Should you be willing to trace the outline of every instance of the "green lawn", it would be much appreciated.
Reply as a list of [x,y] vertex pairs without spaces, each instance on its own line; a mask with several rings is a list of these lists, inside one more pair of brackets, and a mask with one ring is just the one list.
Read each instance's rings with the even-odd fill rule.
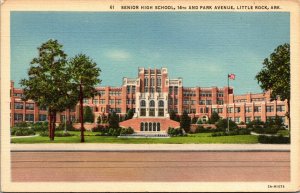
[[[190,134],[186,137],[157,138],[120,138],[109,136],[95,136],[96,132],[95,133],[91,132],[85,132],[85,141],[88,143],[109,143],[132,144],[204,144],[213,143],[244,144],[251,144],[258,143],[257,136],[251,135],[226,136],[214,137],[210,137],[211,133],[206,133]],[[55,140],[51,142],[48,137],[41,137],[41,136],[29,138],[19,138],[11,139],[11,143],[80,143],[80,132],[76,131],[72,131],[76,136],[66,137],[55,137]]]

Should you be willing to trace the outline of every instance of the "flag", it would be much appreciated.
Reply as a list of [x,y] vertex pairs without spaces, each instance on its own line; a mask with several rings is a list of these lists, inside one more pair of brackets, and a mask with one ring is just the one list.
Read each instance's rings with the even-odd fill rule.
[[232,80],[235,80],[235,74],[228,74],[228,78]]

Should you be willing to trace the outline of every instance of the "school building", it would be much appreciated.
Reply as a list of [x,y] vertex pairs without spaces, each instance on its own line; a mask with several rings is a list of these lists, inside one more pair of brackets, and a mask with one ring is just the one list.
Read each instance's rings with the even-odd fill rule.
[[[278,100],[270,101],[270,92],[254,94],[250,93],[239,95],[234,95],[233,88],[229,87],[184,87],[182,78],[169,78],[167,68],[155,69],[139,68],[137,78],[123,78],[122,86],[118,87],[97,87],[96,89],[98,94],[93,98],[88,98],[84,99],[84,105],[92,107],[95,118],[95,124],[99,116],[101,118],[106,116],[110,113],[115,112],[120,116],[125,116],[129,109],[134,110],[134,115],[132,119],[120,122],[120,127],[131,127],[137,132],[158,132],[165,131],[170,127],[179,127],[179,123],[169,118],[169,112],[173,111],[180,115],[185,111],[192,117],[200,118],[203,122],[207,121],[213,112],[217,112],[222,118],[228,118],[238,123],[244,122],[245,123],[255,120],[265,121],[279,116],[287,126],[288,122],[285,115],[288,110],[287,101]],[[30,122],[47,121],[47,109],[39,108],[33,100],[23,101],[21,99],[23,93],[22,89],[13,87],[15,82],[11,81],[11,126],[18,122],[26,121]],[[75,108],[64,111],[66,112],[58,113],[57,118],[58,123],[68,120],[75,122],[79,119],[79,103]]]

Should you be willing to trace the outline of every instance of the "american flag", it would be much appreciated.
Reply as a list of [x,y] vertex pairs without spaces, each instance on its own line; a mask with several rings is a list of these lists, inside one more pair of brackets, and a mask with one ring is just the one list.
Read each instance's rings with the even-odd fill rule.
[[235,80],[235,74],[228,74],[228,78],[232,80]]

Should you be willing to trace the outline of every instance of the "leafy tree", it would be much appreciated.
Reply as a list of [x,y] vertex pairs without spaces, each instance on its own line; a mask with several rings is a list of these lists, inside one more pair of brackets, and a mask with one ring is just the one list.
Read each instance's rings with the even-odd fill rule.
[[192,124],[196,124],[198,119],[197,117],[193,117],[192,120]]
[[289,121],[290,126],[290,113],[289,115],[290,109],[290,45],[286,43],[287,44],[280,45],[275,49],[273,53],[270,54],[269,58],[265,58],[263,62],[263,67],[259,73],[255,76],[261,88],[265,91],[271,91],[271,99],[275,101],[279,95],[281,100],[287,100],[288,108],[288,112],[286,115]]
[[83,115],[84,119],[84,123],[85,122],[93,123],[94,121],[94,115],[92,111],[91,107],[87,106],[85,107],[84,108],[84,117]]
[[59,44],[57,40],[50,39],[39,47],[38,48],[38,56],[33,59],[30,64],[30,67],[28,71],[28,79],[22,79],[19,84],[22,86],[24,91],[24,95],[23,100],[31,99],[35,101],[39,107],[48,107],[49,136],[50,140],[54,140],[55,127],[56,117],[56,113],[64,111],[73,101],[73,96],[69,92],[71,89],[71,85],[69,84],[71,77],[67,70],[67,56],[62,49],[63,45]]
[[212,124],[216,123],[220,118],[219,114],[217,112],[213,112],[209,120],[209,123]]
[[176,119],[176,115],[175,111],[171,110],[169,116],[170,114],[170,119],[172,120],[176,120],[174,121],[178,120]]
[[100,124],[101,122],[101,115],[99,115],[97,119],[97,124]]
[[119,119],[118,115],[114,112],[109,116],[108,120],[110,129],[111,128],[115,128],[113,129],[119,128]]
[[[228,120],[226,119],[219,119],[217,123],[216,122],[216,127],[221,130],[225,131],[227,128]],[[229,120],[229,125],[230,129],[236,129],[238,128],[237,124],[233,121]]]
[[134,115],[133,109],[129,109],[127,112],[126,116],[126,120],[131,119],[132,119],[132,118]]
[[88,98],[92,97],[97,93],[94,87],[102,81],[99,78],[101,70],[97,66],[97,65],[92,59],[87,56],[83,54],[79,54],[74,57],[70,59],[69,66],[70,64],[69,73],[72,78],[73,91],[77,96],[77,100],[79,97],[80,107],[80,111],[81,133],[81,142],[85,142],[84,141],[83,110],[83,98]]
[[185,111],[184,111],[180,119],[180,128],[184,129],[187,134],[190,130],[190,127],[191,121],[190,117],[189,117],[187,112]]

